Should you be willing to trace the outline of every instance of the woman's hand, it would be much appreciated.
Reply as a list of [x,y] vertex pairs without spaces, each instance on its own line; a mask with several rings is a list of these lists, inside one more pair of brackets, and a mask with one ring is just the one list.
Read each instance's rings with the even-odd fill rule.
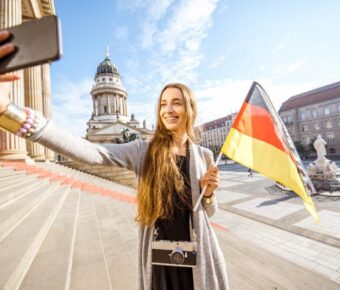
[[211,196],[214,191],[219,187],[220,176],[219,175],[219,170],[217,166],[211,165],[208,170],[203,176],[200,181],[200,185],[202,190],[206,184],[207,185],[207,189],[204,195],[206,197],[207,197]]
[[[2,74],[4,75],[0,75],[0,114],[4,112],[6,110],[7,106],[10,102],[9,95],[10,91],[10,87],[11,87],[9,82],[14,81],[19,79],[18,75],[12,74]],[[7,44],[0,45],[0,59],[5,56],[11,53],[15,50],[15,46],[11,43],[5,43]],[[0,43],[6,40],[10,35],[8,31],[0,31]]]

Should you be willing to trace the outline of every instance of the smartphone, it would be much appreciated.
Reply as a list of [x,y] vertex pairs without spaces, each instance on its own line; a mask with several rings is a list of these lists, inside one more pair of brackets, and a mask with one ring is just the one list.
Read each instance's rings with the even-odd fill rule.
[[11,36],[0,44],[4,44],[10,42],[15,45],[16,49],[13,53],[2,58],[0,58],[0,74],[15,71],[20,69],[53,61],[59,59],[62,54],[61,25],[58,17],[54,15],[50,15],[39,19],[28,21],[17,26],[5,29],[9,31]]

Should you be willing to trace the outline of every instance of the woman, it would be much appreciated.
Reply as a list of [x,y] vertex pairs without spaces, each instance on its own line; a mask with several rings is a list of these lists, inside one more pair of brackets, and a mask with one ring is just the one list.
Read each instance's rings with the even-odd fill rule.
[[[209,217],[215,213],[218,206],[213,192],[219,185],[218,167],[212,165],[212,152],[194,144],[193,126],[196,116],[196,102],[189,88],[181,84],[169,84],[163,88],[159,96],[157,114],[157,125],[154,137],[151,142],[137,140],[126,144],[113,144],[97,145],[70,134],[54,125],[51,121],[47,120],[28,109],[22,109],[10,103],[7,90],[2,85],[0,92],[0,126],[18,135],[39,143],[61,154],[80,162],[95,165],[108,165],[124,167],[134,171],[138,177],[137,211],[136,220],[139,224],[138,253],[138,289],[148,290],[179,289],[183,290],[190,289],[228,289],[228,284],[224,259],[217,240],[209,222]],[[197,268],[153,265],[152,248],[153,241],[160,240],[197,241]],[[201,190],[207,184],[207,190],[196,213],[191,210],[198,199]],[[13,51],[12,45],[0,46],[0,57]],[[18,77],[10,75],[2,75],[0,81],[14,81]],[[9,36],[5,33],[0,33],[0,42]]]

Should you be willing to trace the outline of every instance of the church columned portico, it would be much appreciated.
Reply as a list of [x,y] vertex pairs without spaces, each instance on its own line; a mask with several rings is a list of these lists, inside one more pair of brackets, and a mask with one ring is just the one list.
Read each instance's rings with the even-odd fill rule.
[[[10,100],[21,107],[30,106],[36,110],[44,114],[47,118],[51,118],[51,113],[52,109],[51,102],[50,75],[50,64],[44,64],[42,65],[17,71],[15,73],[20,76],[19,80],[11,84]],[[54,0],[0,0],[0,29],[4,29],[21,24],[23,22],[40,18],[48,15],[55,14]],[[30,141],[18,137],[13,134],[0,130],[0,160],[24,160],[31,163],[33,159],[38,161],[53,160],[55,154],[50,150],[44,148],[40,145],[34,144]]]

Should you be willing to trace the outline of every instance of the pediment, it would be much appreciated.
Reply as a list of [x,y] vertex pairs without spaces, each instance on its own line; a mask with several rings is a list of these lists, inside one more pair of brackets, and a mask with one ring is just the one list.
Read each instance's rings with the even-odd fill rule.
[[132,133],[141,134],[142,132],[142,130],[140,130],[137,128],[132,127],[126,124],[118,123],[110,125],[109,125],[96,132],[91,134],[92,135],[120,135],[123,130],[128,129],[129,129],[129,133],[132,134]]

